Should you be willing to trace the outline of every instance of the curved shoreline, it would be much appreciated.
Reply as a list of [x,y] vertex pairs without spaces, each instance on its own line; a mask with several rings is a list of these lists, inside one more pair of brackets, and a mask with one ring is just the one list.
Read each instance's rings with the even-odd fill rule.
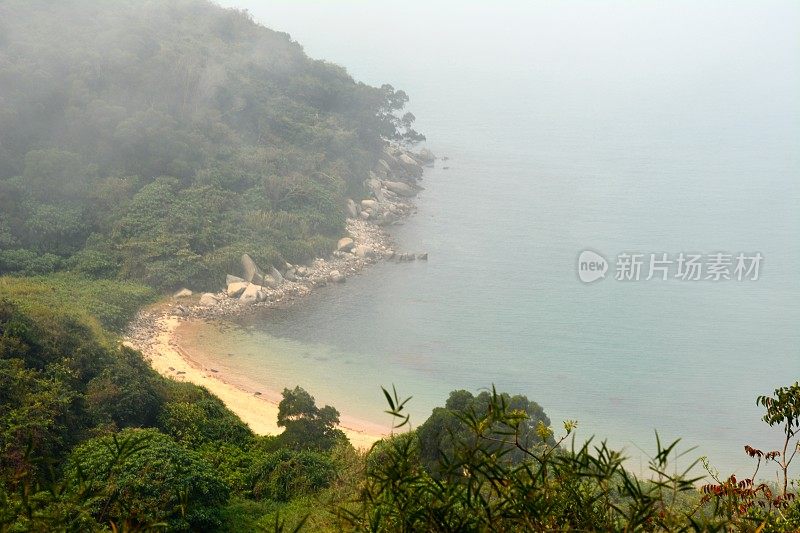
[[[180,326],[191,323],[191,319],[170,315],[166,306],[160,305],[157,312],[153,309],[148,311],[152,333],[151,342],[143,346],[129,339],[124,342],[127,346],[140,350],[153,368],[163,376],[178,381],[186,381],[205,388],[220,399],[225,405],[249,426],[254,433],[261,435],[277,435],[284,430],[277,425],[278,403],[273,395],[258,394],[227,379],[223,373],[217,372],[196,362],[188,351],[180,345],[177,331]],[[365,449],[388,435],[388,431],[378,431],[374,424],[349,417],[344,417],[340,426],[354,447]]]
[[[351,242],[348,249],[336,251],[328,259],[316,259],[307,269],[305,277],[282,281],[277,288],[257,287],[264,300],[247,302],[231,296],[224,290],[216,294],[205,293],[202,298],[186,290],[180,291],[174,296],[141,311],[128,328],[123,343],[141,352],[155,370],[165,377],[202,386],[218,397],[258,435],[276,435],[284,430],[277,425],[278,404],[282,394],[256,383],[246,383],[231,378],[217,368],[207,367],[197,362],[187,348],[181,345],[178,329],[189,327],[195,321],[229,318],[263,309],[292,305],[318,288],[332,282],[339,282],[380,260],[410,261],[418,257],[414,254],[397,254],[392,239],[382,226],[394,224],[416,211],[411,199],[420,188],[416,183],[422,172],[422,163],[432,164],[432,154],[418,160],[412,159],[413,153],[386,147],[376,171],[365,184],[373,197],[358,204],[348,199],[349,216],[346,226]],[[388,422],[386,427],[350,416],[344,412],[340,417],[340,426],[355,448],[367,448],[390,434],[391,426]],[[420,254],[419,259],[427,259],[427,254]]]

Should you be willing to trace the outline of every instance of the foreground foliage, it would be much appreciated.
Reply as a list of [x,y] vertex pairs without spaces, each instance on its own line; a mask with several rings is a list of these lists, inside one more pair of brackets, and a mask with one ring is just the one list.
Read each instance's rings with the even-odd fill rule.
[[[455,412],[459,423],[451,425],[446,453],[439,453],[437,466],[426,465],[423,425],[419,430],[397,436],[376,446],[368,458],[365,484],[353,504],[339,508],[338,515],[342,527],[368,531],[741,531],[795,531],[800,529],[800,506],[791,492],[775,498],[772,491],[752,490],[753,480],[740,484],[724,482],[719,490],[696,486],[701,478],[692,474],[699,460],[678,471],[669,460],[676,455],[678,441],[665,445],[656,438],[656,452],[649,462],[649,474],[640,478],[625,469],[625,457],[602,443],[568,441],[575,427],[575,422],[565,422],[563,435],[556,443],[549,440],[553,432],[541,424],[539,434],[545,444],[529,445],[524,440],[532,416],[510,404],[508,395],[493,392],[482,395],[483,405],[471,404],[467,409]],[[777,390],[770,401],[758,400],[768,408],[766,422],[784,422],[791,439],[800,410],[796,409],[800,385]],[[403,411],[405,404],[389,394],[390,411],[399,421],[398,428],[409,422]],[[451,394],[451,405],[463,392],[457,391]],[[783,452],[772,452],[769,459],[775,461]],[[792,441],[790,450],[797,450],[798,441]]]
[[[312,396],[301,388],[286,389],[278,411],[286,431],[279,436],[258,437],[206,390],[156,375],[139,354],[118,344],[113,336],[54,299],[41,306],[34,297],[22,306],[6,292],[0,303],[0,531],[164,529],[170,531],[217,531],[290,530],[301,526],[309,530],[436,531],[600,530],[795,531],[800,525],[800,508],[788,477],[777,486],[758,480],[759,466],[789,464],[796,451],[799,385],[782,388],[758,400],[765,408],[765,422],[783,426],[785,438],[776,451],[745,450],[758,465],[749,479],[722,478],[706,463],[711,478],[704,486],[690,468],[677,473],[670,462],[678,443],[658,443],[647,475],[639,478],[625,468],[624,456],[600,442],[578,442],[573,439],[574,422],[568,422],[557,440],[541,407],[525,397],[486,391],[476,395],[458,390],[418,428],[382,441],[367,453],[357,453],[335,426],[339,413],[330,406],[318,407]],[[389,393],[390,411],[404,429],[408,424],[404,401]]]

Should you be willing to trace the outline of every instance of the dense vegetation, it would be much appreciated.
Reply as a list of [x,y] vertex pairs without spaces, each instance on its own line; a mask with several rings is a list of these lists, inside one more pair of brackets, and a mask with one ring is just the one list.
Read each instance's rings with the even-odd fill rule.
[[344,227],[344,194],[361,189],[386,139],[415,141],[422,137],[412,129],[413,114],[398,116],[408,97],[387,85],[377,88],[354,82],[342,67],[309,59],[290,37],[255,24],[245,12],[223,9],[201,0],[99,2],[92,0],[53,2],[6,0],[0,7],[0,273],[41,274],[66,270],[97,278],[136,280],[163,290],[185,285],[205,289],[217,288],[245,251],[261,264],[302,261],[328,252]]
[[[309,59],[289,37],[256,25],[245,13],[222,9],[203,1],[4,0],[0,5],[0,270],[0,325],[0,531],[207,531],[308,530],[433,531],[695,530],[794,531],[800,529],[800,509],[788,468],[798,449],[800,384],[758,399],[766,423],[783,427],[785,439],[773,452],[745,447],[756,464],[753,476],[742,480],[719,475],[708,462],[705,482],[669,466],[676,445],[657,443],[648,476],[640,479],[626,470],[623,456],[601,443],[570,441],[576,423],[567,421],[558,439],[543,408],[522,394],[456,391],[417,428],[412,430],[403,399],[387,392],[389,411],[402,431],[366,452],[354,450],[338,427],[339,413],[300,388],[284,390],[278,418],[281,436],[257,436],[206,389],[159,377],[139,354],[119,343],[118,333],[140,307],[156,299],[159,291],[185,285],[212,289],[244,251],[263,264],[301,261],[327,251],[344,226],[343,197],[359,191],[386,140],[419,141],[411,114],[399,115],[408,97],[389,86],[375,88],[354,82],[340,67]],[[778,466],[779,484],[760,483],[759,467]]]
[[[159,529],[174,531],[248,531],[305,525],[309,530],[439,531],[596,530],[710,530],[795,531],[800,525],[800,505],[794,498],[794,486],[788,474],[777,485],[760,483],[757,470],[749,479],[722,478],[707,464],[711,479],[701,487],[691,471],[675,472],[669,463],[676,447],[658,443],[648,476],[638,478],[625,469],[624,457],[603,444],[569,442],[575,423],[565,422],[564,434],[556,440],[549,420],[539,405],[525,397],[486,391],[477,395],[458,390],[419,427],[382,441],[367,453],[355,451],[336,427],[340,415],[332,406],[319,407],[309,393],[299,388],[285,390],[278,421],[286,430],[279,436],[257,437],[216,398],[202,388],[160,377],[143,360],[140,354],[120,344],[86,314],[76,314],[57,294],[61,289],[35,291],[20,304],[20,292],[9,289],[17,283],[46,283],[6,278],[0,284],[0,531],[81,531]],[[746,450],[758,465],[784,466],[794,458],[800,414],[800,384],[759,399],[767,423],[784,428],[785,440],[775,451]],[[391,413],[406,425],[405,402],[388,393]]]

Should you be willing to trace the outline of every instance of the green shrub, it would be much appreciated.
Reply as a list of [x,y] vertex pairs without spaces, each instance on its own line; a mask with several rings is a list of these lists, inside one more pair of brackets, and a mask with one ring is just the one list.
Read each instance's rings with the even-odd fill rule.
[[254,460],[250,473],[253,497],[260,499],[270,499],[285,502],[297,497],[318,491],[330,484],[335,474],[334,462],[323,454],[306,450],[300,451],[283,449],[276,452]]
[[0,250],[0,274],[11,274],[32,276],[51,273],[57,270],[61,267],[62,261],[60,257],[50,253],[38,253],[31,250],[23,249],[13,249],[9,250]]
[[164,522],[171,531],[193,531],[214,529],[220,524],[219,511],[228,500],[229,490],[210,465],[198,455],[183,448],[169,437],[154,430],[129,429],[114,435],[91,439],[78,446],[68,460],[67,475],[76,480],[83,490],[93,495],[93,514],[100,523],[126,524],[130,527],[145,527]]

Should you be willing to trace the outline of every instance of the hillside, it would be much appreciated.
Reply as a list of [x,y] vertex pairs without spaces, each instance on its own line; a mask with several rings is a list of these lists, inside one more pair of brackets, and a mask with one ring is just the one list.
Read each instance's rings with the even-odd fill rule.
[[216,289],[226,270],[234,268],[243,253],[250,253],[259,264],[302,261],[330,252],[344,225],[344,195],[360,191],[386,140],[411,141],[422,138],[412,129],[413,115],[397,116],[408,97],[387,85],[377,89],[354,81],[342,67],[308,58],[291,37],[256,24],[246,13],[222,8],[200,0],[97,3],[90,0],[71,0],[57,3],[10,0],[0,4],[0,222],[0,273],[41,274],[65,269],[94,277],[136,280],[163,290],[185,285]]

